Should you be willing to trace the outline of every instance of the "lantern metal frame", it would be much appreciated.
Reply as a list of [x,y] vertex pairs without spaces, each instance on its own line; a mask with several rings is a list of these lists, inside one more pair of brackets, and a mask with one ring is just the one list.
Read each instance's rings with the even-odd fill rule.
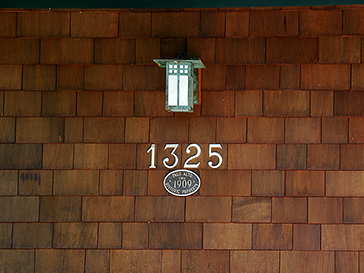
[[201,76],[200,69],[205,67],[200,59],[154,59],[154,62],[161,68],[166,68],[166,110],[172,112],[193,112],[193,108],[194,104],[201,104],[201,83],[200,78]]

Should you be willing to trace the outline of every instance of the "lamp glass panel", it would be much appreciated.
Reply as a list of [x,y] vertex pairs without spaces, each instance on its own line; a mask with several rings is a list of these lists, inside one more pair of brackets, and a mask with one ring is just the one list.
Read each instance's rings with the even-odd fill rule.
[[189,93],[188,95],[189,87],[188,81],[189,83],[189,77],[185,75],[180,75],[179,84],[179,105],[182,106],[188,106],[189,104]]
[[171,106],[177,106],[178,102],[178,76],[176,75],[168,75],[168,105]]

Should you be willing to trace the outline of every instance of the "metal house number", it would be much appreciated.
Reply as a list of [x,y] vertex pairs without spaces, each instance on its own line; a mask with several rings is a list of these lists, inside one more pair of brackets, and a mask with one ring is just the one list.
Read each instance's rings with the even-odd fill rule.
[[[186,154],[192,154],[188,157],[184,163],[183,168],[189,169],[194,168],[198,168],[201,162],[195,163],[190,162],[198,158],[201,154],[201,148],[198,144],[192,143],[194,144],[189,144],[186,148]],[[176,153],[177,148],[179,147],[179,144],[166,144],[163,150],[171,149],[170,153],[174,160],[170,160],[170,158],[166,157],[163,160],[163,164],[166,168],[171,169],[176,167],[179,161],[178,155]],[[215,165],[212,161],[209,161],[208,164],[209,167],[215,169],[220,167],[223,162],[223,157],[217,150],[222,148],[221,144],[209,144],[209,158],[217,157],[218,161]],[[149,168],[156,168],[155,162],[156,156],[156,144],[151,144],[150,148],[147,151],[151,156]],[[196,151],[192,155],[193,151]]]

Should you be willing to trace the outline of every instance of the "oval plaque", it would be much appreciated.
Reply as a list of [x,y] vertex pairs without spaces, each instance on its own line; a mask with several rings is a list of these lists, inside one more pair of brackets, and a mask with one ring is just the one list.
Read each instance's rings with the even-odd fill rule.
[[189,170],[186,170],[182,169],[180,170],[176,170],[169,173],[165,176],[164,181],[163,183],[166,190],[170,193],[176,196],[188,196],[193,194],[199,190],[201,183],[199,176],[195,173]]

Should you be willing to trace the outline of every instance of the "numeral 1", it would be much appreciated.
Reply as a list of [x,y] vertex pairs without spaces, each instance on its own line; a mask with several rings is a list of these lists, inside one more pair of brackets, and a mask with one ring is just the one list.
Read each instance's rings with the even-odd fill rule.
[[151,163],[149,167],[150,168],[156,168],[155,163],[155,144],[151,144],[150,148],[147,151],[147,153],[151,152]]

